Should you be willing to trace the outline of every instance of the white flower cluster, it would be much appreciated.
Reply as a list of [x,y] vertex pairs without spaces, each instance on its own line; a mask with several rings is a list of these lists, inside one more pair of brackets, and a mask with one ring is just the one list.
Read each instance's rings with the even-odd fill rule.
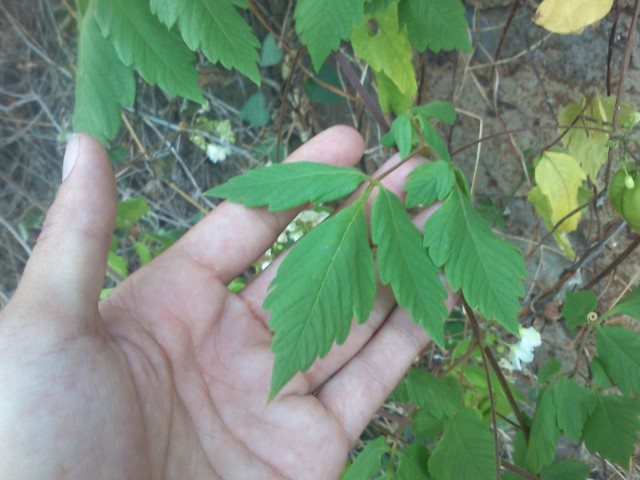
[[319,210],[304,210],[298,214],[295,218],[278,237],[275,244],[264,255],[260,263],[260,270],[264,270],[276,257],[290,245],[294,243],[307,233],[314,227],[323,221],[329,215],[329,211]]
[[516,369],[514,370],[522,371],[522,367],[521,363],[529,363],[533,361],[534,355],[534,349],[538,347],[542,344],[540,333],[532,327],[524,328],[520,327],[519,331],[520,337],[520,341],[516,344],[510,346],[509,362],[503,363],[503,366],[511,370]]
[[231,124],[229,120],[213,120],[201,117],[197,119],[195,126],[197,129],[208,134],[195,133],[190,135],[191,141],[204,151],[209,159],[214,163],[218,163],[224,161],[231,153],[231,145],[235,143],[235,136]]

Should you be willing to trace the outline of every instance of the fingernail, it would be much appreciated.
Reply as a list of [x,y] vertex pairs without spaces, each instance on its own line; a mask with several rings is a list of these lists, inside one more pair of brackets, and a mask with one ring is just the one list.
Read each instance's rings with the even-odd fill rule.
[[79,147],[79,138],[77,134],[72,134],[69,139],[67,143],[63,162],[62,175],[62,181],[64,181],[68,176],[76,163],[78,157]]

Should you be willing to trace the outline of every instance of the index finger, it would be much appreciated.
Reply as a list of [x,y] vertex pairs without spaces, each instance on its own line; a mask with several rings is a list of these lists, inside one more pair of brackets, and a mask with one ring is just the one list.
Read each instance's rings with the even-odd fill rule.
[[[227,283],[239,275],[247,268],[274,243],[278,236],[293,219],[300,209],[294,209],[278,212],[271,212],[264,208],[249,208],[225,200],[186,234],[173,248],[174,253],[186,256],[208,269],[222,282]],[[352,166],[358,162],[364,151],[364,143],[358,132],[350,127],[338,126],[326,130],[313,138],[290,155],[285,162],[307,161],[332,164],[339,166]]]

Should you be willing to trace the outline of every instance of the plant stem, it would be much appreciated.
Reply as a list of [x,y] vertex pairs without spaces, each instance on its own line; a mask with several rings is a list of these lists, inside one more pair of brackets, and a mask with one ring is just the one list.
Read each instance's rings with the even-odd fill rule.
[[634,251],[640,244],[640,235],[636,235],[636,236],[629,246],[609,265],[581,289],[586,290],[594,287],[598,283],[607,275],[612,271]]
[[530,480],[539,480],[539,476],[532,474],[521,468],[503,459],[502,465],[505,469],[510,471],[516,474],[525,479]]
[[347,60],[340,51],[336,51],[334,54],[339,66],[349,81],[359,94],[372,115],[383,132],[386,133],[389,131],[389,126],[377,102],[369,93],[362,84]]
[[[254,15],[262,25],[288,53],[293,53],[293,50],[278,34],[269,24],[262,14],[261,14],[253,0],[248,0],[249,8]],[[317,83],[328,90],[340,96],[352,101],[356,99],[355,98],[338,88],[318,78],[308,69],[302,64],[300,64],[300,68],[308,77],[313,79]]]
[[[634,11],[625,48],[625,52],[623,62],[621,68],[620,77],[617,88],[615,107],[614,105],[612,133],[613,135],[618,128],[619,122],[619,115],[621,107],[622,95],[622,91],[627,70],[630,63],[634,47],[635,33],[637,29],[637,22],[640,11],[640,0],[635,0]],[[605,185],[609,184],[611,172],[611,168],[613,161],[613,149],[610,148],[609,151],[607,164],[605,174]]]
[[452,158],[465,150],[483,142],[503,136],[518,133],[540,130],[555,129],[553,130],[564,129],[578,129],[605,133],[609,134],[613,133],[611,129],[598,128],[594,127],[587,127],[575,125],[537,125],[539,126],[524,127],[508,130],[496,133],[477,139],[466,144],[450,153]]
[[479,345],[486,379],[491,410],[491,416],[494,441],[494,449],[496,468],[496,480],[500,480],[500,454],[496,416],[495,404],[494,401],[492,384],[486,356],[484,350],[482,336],[479,325],[471,308],[470,308],[463,295],[461,295],[461,301],[469,317],[476,342]]

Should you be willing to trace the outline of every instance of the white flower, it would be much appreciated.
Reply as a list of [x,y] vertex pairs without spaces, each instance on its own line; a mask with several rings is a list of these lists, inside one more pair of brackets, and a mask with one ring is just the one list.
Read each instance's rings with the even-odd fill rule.
[[540,333],[532,327],[526,328],[520,327],[519,332],[521,337],[520,342],[510,347],[510,360],[514,368],[521,371],[522,369],[521,362],[529,363],[533,360],[534,356],[533,350],[542,344]]
[[225,160],[230,151],[227,147],[224,147],[213,144],[207,144],[206,149],[206,155],[213,163],[217,163]]
[[329,214],[324,211],[318,212],[314,210],[303,210],[295,219],[305,223],[310,223],[313,227],[319,223],[325,219]]

